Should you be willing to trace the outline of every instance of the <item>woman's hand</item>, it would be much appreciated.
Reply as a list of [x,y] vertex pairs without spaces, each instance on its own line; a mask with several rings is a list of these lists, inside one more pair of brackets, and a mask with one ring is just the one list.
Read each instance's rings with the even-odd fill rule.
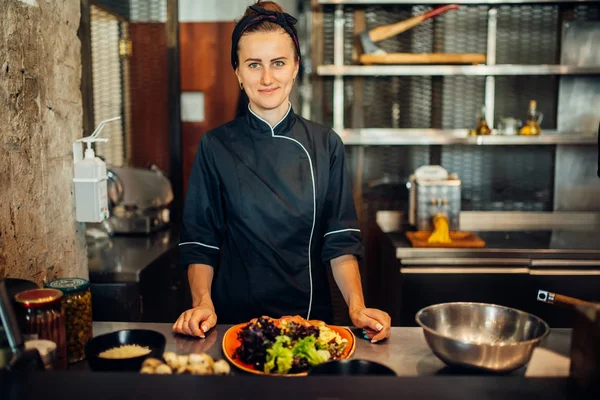
[[356,327],[361,328],[366,332],[366,336],[374,343],[390,337],[391,320],[390,316],[385,312],[377,309],[363,307],[350,311],[350,317],[353,323]]
[[201,305],[199,306],[188,310],[182,313],[172,327],[173,332],[203,338],[205,338],[205,333],[210,329],[216,325],[217,319],[215,312],[214,307]]

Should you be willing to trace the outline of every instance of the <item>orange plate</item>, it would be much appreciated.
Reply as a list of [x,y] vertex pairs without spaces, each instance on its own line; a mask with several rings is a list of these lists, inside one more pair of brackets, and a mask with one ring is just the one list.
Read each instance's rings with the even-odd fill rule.
[[[262,371],[256,370],[250,365],[242,362],[238,359],[234,359],[233,355],[236,349],[240,346],[240,342],[238,339],[238,332],[249,323],[243,323],[234,326],[227,330],[223,338],[222,347],[223,352],[228,361],[236,367],[246,372],[259,375],[296,377],[297,376],[305,376],[309,373],[307,372],[292,374],[268,374]],[[326,325],[331,329],[339,334],[344,339],[348,339],[348,345],[340,359],[348,359],[354,352],[356,344],[356,340],[354,335],[348,328],[335,326]]]
[[438,243],[429,244],[427,241],[433,232],[418,231],[416,232],[406,232],[406,235],[413,247],[442,248],[480,248],[485,247],[486,243],[475,234],[468,232],[450,232],[449,235],[453,242],[448,244]]

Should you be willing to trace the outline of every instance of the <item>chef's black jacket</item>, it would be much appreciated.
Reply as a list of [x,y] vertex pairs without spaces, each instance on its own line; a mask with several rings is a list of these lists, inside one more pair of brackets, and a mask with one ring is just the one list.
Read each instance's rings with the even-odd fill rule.
[[305,318],[332,321],[332,312],[326,268],[330,260],[343,255],[355,255],[359,260],[364,256],[349,176],[346,169],[343,144],[339,136],[329,128],[304,119],[294,113],[291,106],[284,118],[273,127],[250,110],[245,115],[204,134],[198,147],[188,186],[183,217],[180,250],[182,265],[207,264],[215,269],[211,294],[220,323],[240,323],[265,314],[276,318],[284,315],[299,315]]

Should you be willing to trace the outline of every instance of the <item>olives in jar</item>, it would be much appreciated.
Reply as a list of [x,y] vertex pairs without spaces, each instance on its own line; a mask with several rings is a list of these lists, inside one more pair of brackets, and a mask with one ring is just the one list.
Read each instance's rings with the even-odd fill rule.
[[62,302],[65,314],[68,362],[72,363],[85,359],[84,347],[86,343],[92,336],[92,305],[89,281],[81,278],[62,278],[50,282],[45,286],[59,290],[64,294]]

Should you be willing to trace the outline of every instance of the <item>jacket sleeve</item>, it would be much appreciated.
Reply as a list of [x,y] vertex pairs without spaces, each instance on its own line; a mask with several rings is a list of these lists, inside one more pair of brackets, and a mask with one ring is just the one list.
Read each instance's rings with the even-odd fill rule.
[[205,133],[200,142],[196,154],[190,177],[186,195],[182,220],[182,227],[179,246],[180,254],[180,263],[187,267],[191,264],[206,264],[215,268],[219,264],[220,248],[223,239],[224,217],[219,178],[215,167],[213,154],[211,150],[209,137]]
[[322,254],[322,261],[327,264],[334,258],[344,255],[355,255],[359,260],[363,258],[364,253],[354,200],[349,175],[346,167],[343,141],[335,132],[331,131],[329,136],[330,162],[329,181],[323,213],[323,233],[324,231]]

